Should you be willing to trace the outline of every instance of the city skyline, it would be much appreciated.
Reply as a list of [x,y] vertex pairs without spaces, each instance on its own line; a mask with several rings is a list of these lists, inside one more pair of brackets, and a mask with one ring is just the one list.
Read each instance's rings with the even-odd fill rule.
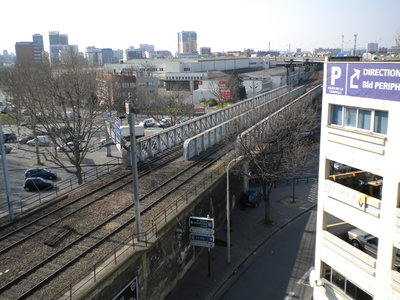
[[51,0],[40,0],[34,1],[22,0],[17,2],[9,1],[2,5],[3,16],[0,20],[0,27],[4,29],[0,37],[0,50],[5,49],[15,54],[15,42],[32,41],[32,35],[38,33],[43,35],[45,51],[49,51],[49,31],[58,31],[68,35],[70,45],[79,45],[79,50],[83,52],[88,45],[101,48],[126,49],[130,46],[138,47],[142,43],[154,45],[156,50],[168,50],[175,54],[178,49],[176,35],[182,31],[195,31],[197,35],[197,47],[211,47],[211,51],[233,51],[248,48],[256,50],[274,50],[301,49],[305,51],[312,51],[316,48],[341,48],[343,35],[345,49],[352,49],[354,45],[354,34],[358,34],[357,49],[365,48],[367,43],[376,42],[381,47],[395,47],[395,37],[400,31],[400,25],[396,15],[400,8],[400,0],[386,0],[378,6],[376,1],[366,0],[357,0],[351,1],[339,0],[332,4],[327,1],[303,0],[300,6],[298,1],[288,0],[283,3],[278,3],[262,0],[256,0],[248,6],[237,0],[227,1],[215,1],[205,0],[201,3],[189,4],[181,0],[172,0],[167,3],[156,0],[150,8],[141,2],[136,3],[126,0],[119,1],[115,9],[110,8],[109,3],[104,1]]

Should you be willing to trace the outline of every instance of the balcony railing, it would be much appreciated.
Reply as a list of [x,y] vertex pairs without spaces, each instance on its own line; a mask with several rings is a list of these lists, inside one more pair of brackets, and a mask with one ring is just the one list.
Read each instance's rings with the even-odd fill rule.
[[337,254],[341,256],[364,271],[370,275],[375,276],[376,259],[346,242],[328,231],[325,230],[322,232],[323,236],[323,244],[328,248]]
[[381,200],[368,195],[330,180],[325,180],[325,191],[329,197],[358,209],[378,218],[380,217]]

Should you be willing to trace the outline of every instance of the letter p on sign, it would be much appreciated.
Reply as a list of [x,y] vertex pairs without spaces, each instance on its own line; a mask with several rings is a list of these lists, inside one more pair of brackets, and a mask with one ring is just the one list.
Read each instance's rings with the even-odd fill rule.
[[335,85],[335,81],[341,77],[341,68],[339,67],[332,66],[331,71],[331,80],[330,84],[333,85]]

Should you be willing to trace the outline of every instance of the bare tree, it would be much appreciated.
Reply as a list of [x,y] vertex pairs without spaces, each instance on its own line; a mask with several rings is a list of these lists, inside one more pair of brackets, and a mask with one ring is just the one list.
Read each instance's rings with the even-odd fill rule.
[[223,89],[219,83],[220,82],[214,81],[210,81],[210,92],[215,98],[218,102],[218,103],[222,108],[225,101],[223,90]]
[[177,88],[171,91],[167,91],[159,98],[160,112],[170,117],[172,125],[175,125],[179,117],[182,116],[189,115],[193,113],[193,107],[192,103],[189,103],[185,97],[185,93]]
[[298,103],[297,105],[289,106],[273,114],[264,122],[255,126],[248,131],[238,136],[237,141],[239,153],[249,162],[251,174],[245,174],[252,179],[257,181],[261,184],[263,198],[265,202],[265,224],[272,224],[270,212],[270,194],[275,182],[283,178],[290,178],[296,176],[301,176],[303,168],[309,160],[313,145],[312,132],[317,126],[317,108],[311,104],[302,104]]
[[[51,139],[54,146],[53,150],[46,148],[42,153],[44,158],[76,176],[80,185],[83,181],[81,163],[90,149],[90,142],[93,136],[103,125],[99,117],[102,111],[97,95],[98,89],[95,70],[84,67],[78,62],[77,57],[72,54],[64,59],[64,64],[57,67],[53,66],[48,63],[16,65],[12,68],[8,69],[5,78],[4,83],[7,92],[20,102],[29,112],[34,135],[36,136],[36,128],[39,127],[49,133]],[[57,152],[56,147],[64,147],[66,151],[67,163]]]

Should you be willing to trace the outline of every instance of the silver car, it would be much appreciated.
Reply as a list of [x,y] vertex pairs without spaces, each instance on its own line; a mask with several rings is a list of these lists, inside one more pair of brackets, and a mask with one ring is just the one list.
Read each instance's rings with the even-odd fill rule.
[[362,250],[372,256],[375,257],[377,256],[378,238],[363,231],[363,230],[357,228],[351,229],[353,230],[348,231],[348,237],[351,244],[355,247]]
[[[353,228],[347,232],[350,243],[355,247],[365,252],[375,258],[377,257],[377,251],[379,239],[373,235],[369,234],[362,230],[357,228]],[[397,249],[394,266],[397,270],[400,270],[400,249]]]

